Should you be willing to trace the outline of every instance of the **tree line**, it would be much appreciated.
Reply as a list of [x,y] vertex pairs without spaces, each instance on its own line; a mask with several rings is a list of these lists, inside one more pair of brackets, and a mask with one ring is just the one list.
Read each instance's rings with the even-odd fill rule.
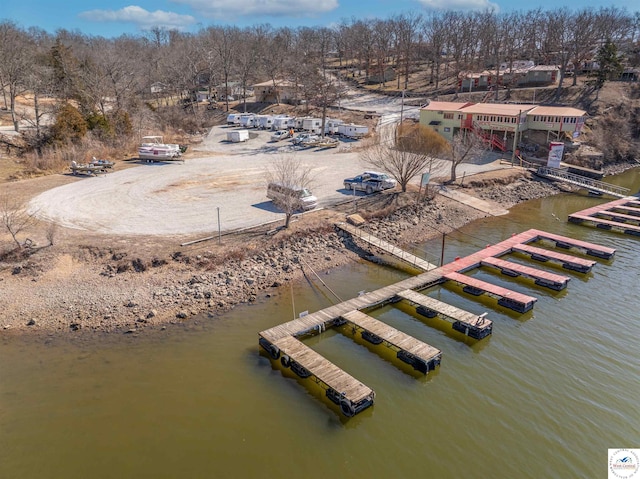
[[395,68],[397,90],[407,90],[411,73],[420,69],[428,71],[430,89],[437,90],[443,80],[469,70],[490,69],[522,59],[559,66],[559,92],[571,67],[593,59],[603,44],[613,45],[627,66],[640,65],[640,12],[630,13],[616,6],[597,10],[539,9],[507,13],[446,11],[426,14],[412,12],[393,15],[385,19],[345,19],[333,27],[275,28],[266,23],[243,28],[231,25],[209,26],[192,34],[156,27],[138,36],[124,35],[114,38],[90,36],[76,31],[60,30],[52,34],[36,27],[24,28],[7,19],[0,24],[0,87],[4,108],[10,112],[16,131],[21,119],[15,98],[28,92],[33,109],[29,117],[37,141],[44,142],[77,129],[76,121],[67,121],[55,128],[43,128],[72,101],[86,127],[106,137],[130,131],[137,115],[149,107],[153,98],[152,85],[159,85],[156,95],[184,95],[195,88],[222,88],[227,102],[232,81],[244,94],[257,82],[287,79],[300,85],[300,98],[325,107],[337,98],[330,70],[340,69],[348,75],[383,80],[385,68]]

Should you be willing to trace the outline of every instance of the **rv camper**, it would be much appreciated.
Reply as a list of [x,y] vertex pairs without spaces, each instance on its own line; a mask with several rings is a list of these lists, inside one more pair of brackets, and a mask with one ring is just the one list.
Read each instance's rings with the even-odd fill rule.
[[343,124],[338,126],[338,130],[339,134],[345,137],[350,138],[356,139],[364,137],[368,134],[368,128],[367,126],[352,124]]
[[239,123],[241,127],[246,128],[251,128],[255,126],[255,115],[253,114],[241,114]]
[[274,118],[271,126],[272,130],[287,130],[295,128],[295,118],[288,116],[279,116]]
[[261,129],[271,129],[274,121],[274,117],[270,115],[258,115],[255,119],[255,127]]
[[318,118],[308,117],[303,119],[302,124],[302,130],[312,133],[316,134],[320,134],[321,132],[322,119]]
[[327,118],[325,122],[325,134],[334,135],[340,134],[339,133],[339,126],[345,123],[341,120],[331,119]]

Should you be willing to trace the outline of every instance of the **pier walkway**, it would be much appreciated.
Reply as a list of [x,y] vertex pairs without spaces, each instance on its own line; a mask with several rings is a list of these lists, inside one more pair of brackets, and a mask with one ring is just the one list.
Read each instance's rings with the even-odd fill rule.
[[[361,331],[362,337],[373,344],[383,344],[398,351],[396,356],[425,374],[440,363],[440,351],[367,315],[363,312],[385,304],[405,300],[418,305],[417,312],[428,317],[438,317],[453,322],[453,328],[473,338],[481,339],[491,334],[493,324],[484,314],[478,315],[456,308],[417,292],[450,281],[463,285],[463,290],[474,295],[484,294],[497,299],[498,304],[519,312],[525,312],[532,308],[537,299],[463,274],[471,269],[478,268],[484,263],[547,282],[550,287],[565,285],[568,278],[497,259],[507,254],[529,248],[528,243],[536,241],[551,242],[554,246],[567,250],[576,250],[584,254],[606,259],[612,258],[616,250],[534,229],[523,232],[496,244],[442,266],[437,267],[352,226],[342,223],[335,226],[343,232],[385,251],[426,271],[420,274],[271,328],[259,333],[259,344],[274,361],[280,359],[281,366],[289,368],[301,378],[313,380],[325,390],[327,398],[339,406],[344,415],[350,417],[374,404],[375,392],[303,344],[299,339],[305,336],[320,334],[327,329],[348,322]],[[545,257],[566,263],[572,257],[543,249],[535,249],[544,252]],[[580,258],[573,258],[574,264],[579,263]],[[530,253],[537,254],[541,259],[543,253]]]
[[640,236],[640,202],[634,197],[628,197],[622,199],[613,201],[592,207],[569,215],[568,220],[573,223],[590,225],[602,229],[615,231],[636,236]]
[[428,271],[437,268],[437,266],[425,260],[403,250],[379,238],[378,238],[363,230],[347,223],[341,223],[336,226],[353,236],[383,251],[388,253],[405,262],[424,271]]

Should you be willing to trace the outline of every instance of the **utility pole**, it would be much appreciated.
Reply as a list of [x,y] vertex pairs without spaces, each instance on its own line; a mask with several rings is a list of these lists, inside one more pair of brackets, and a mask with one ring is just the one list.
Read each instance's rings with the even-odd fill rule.
[[513,167],[514,166],[515,154],[517,147],[517,140],[519,129],[519,124],[521,115],[521,111],[520,109],[516,123],[513,142],[512,151],[511,166]]
[[220,209],[221,208],[217,207],[217,211],[218,229],[218,241],[220,245],[221,243],[221,232],[220,213]]

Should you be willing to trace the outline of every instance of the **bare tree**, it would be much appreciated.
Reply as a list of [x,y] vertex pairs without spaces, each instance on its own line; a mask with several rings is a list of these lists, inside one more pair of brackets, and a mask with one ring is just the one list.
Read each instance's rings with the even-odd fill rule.
[[256,79],[256,68],[259,62],[260,46],[264,39],[263,30],[259,27],[248,28],[243,31],[243,38],[236,47],[236,53],[234,59],[241,84],[242,90],[243,106],[245,113],[247,108],[246,98],[247,96],[247,89],[251,82]]
[[571,50],[573,67],[573,79],[572,86],[577,86],[577,73],[582,63],[592,57],[593,53],[593,46],[597,40],[597,32],[594,27],[595,19],[595,14],[590,10],[584,9],[578,11],[571,26],[572,34],[571,38],[572,44]]
[[16,98],[26,90],[25,79],[32,61],[32,55],[24,55],[24,51],[31,48],[32,42],[29,36],[21,29],[11,22],[5,21],[0,24],[0,76],[2,79],[2,87],[7,86],[9,91],[9,106],[15,131],[19,131],[19,120],[16,108]]
[[0,219],[2,226],[11,236],[18,248],[22,248],[24,244],[20,242],[18,236],[27,228],[35,222],[34,217],[26,211],[23,205],[18,202],[8,194],[5,193],[0,196]]
[[284,228],[288,228],[292,216],[301,206],[301,194],[311,193],[308,190],[312,182],[312,170],[310,166],[306,165],[297,157],[280,157],[273,161],[273,162],[266,175],[268,182],[279,186],[282,193],[277,198],[273,199],[274,204],[285,213],[285,221]]
[[[403,192],[407,191],[408,183],[419,174],[425,173],[433,167],[435,162],[439,161],[438,157],[445,152],[446,142],[440,135],[427,128],[420,129],[419,133],[414,135],[403,134],[401,127],[396,127],[394,135],[389,135],[386,139],[363,150],[360,155],[360,160],[367,165],[387,173],[397,181]],[[398,138],[397,142],[392,139]]]
[[[411,64],[414,58],[417,41],[418,33],[422,25],[423,20],[421,14],[417,13],[410,13],[397,16],[391,21],[396,31],[395,35],[397,40],[399,61],[402,62],[404,78],[404,83],[403,90],[408,88],[409,77]],[[400,73],[397,76],[398,84],[398,89],[400,89]]]
[[450,178],[449,182],[453,183],[457,180],[456,170],[459,165],[466,162],[470,162],[479,156],[486,150],[482,139],[474,134],[466,135],[457,134],[449,143],[449,148],[446,157],[451,163]]
[[449,26],[444,20],[441,15],[433,13],[423,25],[423,34],[425,35],[428,46],[428,59],[430,62],[430,84],[434,84],[435,88],[438,89],[440,80],[440,68],[443,62],[443,55],[447,40]]
[[373,46],[375,50],[376,65],[378,74],[378,79],[379,88],[383,89],[386,79],[387,59],[391,53],[394,40],[394,33],[392,23],[386,20],[375,20],[372,26],[372,33]]
[[293,40],[293,32],[287,28],[283,28],[274,32],[270,32],[266,43],[263,47],[261,56],[263,69],[272,82],[276,99],[276,103],[280,104],[280,89],[278,81],[287,67]]

